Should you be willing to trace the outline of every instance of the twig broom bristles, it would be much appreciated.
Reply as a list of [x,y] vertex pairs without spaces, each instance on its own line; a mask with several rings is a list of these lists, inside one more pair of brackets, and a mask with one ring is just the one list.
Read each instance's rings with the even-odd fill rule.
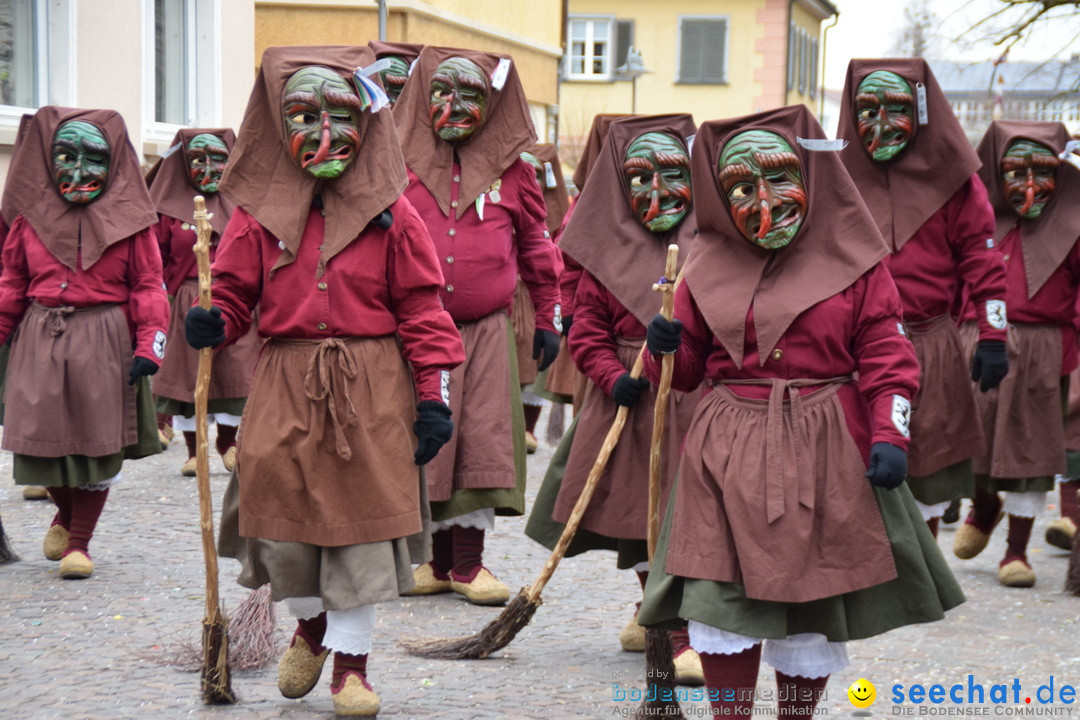
[[[228,620],[221,607],[218,592],[218,569],[213,527],[211,490],[209,476],[207,408],[213,349],[208,347],[200,349],[195,391],[196,443],[196,468],[200,510],[200,522],[206,574],[206,614],[203,620],[202,631],[203,664],[201,674],[201,687],[204,703],[209,704],[229,704],[237,702],[231,686],[228,658]],[[206,311],[212,308],[209,251],[211,228],[203,196],[196,196],[194,218],[198,238],[194,250],[198,264],[199,304]]]

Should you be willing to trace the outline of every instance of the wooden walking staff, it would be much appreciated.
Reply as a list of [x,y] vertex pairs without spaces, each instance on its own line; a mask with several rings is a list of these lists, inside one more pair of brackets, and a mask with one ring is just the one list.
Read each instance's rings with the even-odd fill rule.
[[[670,636],[667,631],[649,627],[646,631],[646,681],[656,685],[656,692],[648,693],[637,715],[648,717],[684,718],[681,708],[674,694],[676,683]],[[661,359],[661,377],[656,391],[653,426],[650,449],[647,528],[647,557],[652,570],[660,526],[659,511],[661,485],[660,478],[662,449],[673,369],[674,355],[666,354]],[[677,272],[679,246],[671,243],[667,250],[665,274],[652,288],[662,294],[661,316],[670,321],[673,317],[674,290],[682,279],[671,281]]]
[[[218,586],[218,569],[212,515],[212,501],[209,475],[207,409],[213,351],[211,347],[200,348],[194,399],[196,426],[196,468],[199,499],[201,533],[206,575],[206,605],[202,631],[203,664],[201,674],[201,687],[204,703],[209,704],[229,704],[237,702],[231,687],[228,657],[228,620],[220,605]],[[210,259],[209,254],[212,229],[203,196],[194,196],[195,211],[194,216],[197,239],[194,249],[198,265],[199,306],[206,310],[212,308]]]

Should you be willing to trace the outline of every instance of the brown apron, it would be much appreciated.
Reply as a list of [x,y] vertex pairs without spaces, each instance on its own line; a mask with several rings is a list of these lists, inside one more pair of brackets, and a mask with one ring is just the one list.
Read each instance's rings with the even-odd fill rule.
[[[169,336],[164,359],[152,382],[155,395],[186,403],[193,403],[199,351],[192,348],[184,341],[184,319],[197,298],[198,292],[197,280],[189,279],[181,284],[171,305]],[[249,332],[235,343],[225,346],[214,353],[208,399],[243,398],[248,396],[261,342],[253,325]]]
[[239,535],[323,546],[343,546],[405,537],[422,529],[417,467],[412,456],[417,444],[411,428],[415,418],[415,396],[410,373],[394,335],[375,338],[331,338],[324,340],[269,340],[260,358],[242,422],[238,451]]
[[454,413],[454,426],[452,438],[426,467],[429,494],[431,502],[442,502],[450,499],[452,491],[460,489],[514,489],[516,482],[513,431],[511,421],[510,359],[507,349],[507,315],[500,311],[474,321],[458,324],[466,354],[466,361],[450,372],[450,406]]
[[535,327],[535,311],[527,288],[519,276],[517,283],[511,308],[511,322],[514,332],[519,382],[523,387],[534,382],[537,376],[537,360],[532,358]]
[[[648,477],[656,391],[652,385],[641,393],[637,404],[630,410],[627,423],[598,482],[594,495],[581,521],[581,528],[610,538],[643,540],[647,538]],[[612,397],[590,382],[577,423],[577,427],[552,515],[555,520],[565,524],[582,490],[618,409]],[[673,391],[670,396],[664,435],[661,447],[663,462],[661,469],[661,517],[677,468],[682,439],[688,429],[700,392],[684,393]],[[618,356],[623,367],[630,370],[645,339],[617,338]]]
[[128,384],[128,371],[133,361],[132,342],[125,314],[118,305],[110,304],[81,308],[66,307],[48,308],[35,302],[30,305],[13,337],[5,393],[5,425],[1,448],[20,454],[44,457],[61,457],[69,455],[106,456],[120,451],[138,440],[135,387]]
[[[875,586],[898,576],[884,524],[861,455],[849,433],[837,391],[849,378],[731,381],[727,383],[772,385],[769,399],[742,398],[720,383],[699,403],[685,441],[664,569],[668,574],[744,585],[747,598],[779,602],[806,602]],[[804,396],[799,394],[798,387],[826,385]]]
[[[975,396],[988,450],[974,459],[973,467],[976,474],[999,478],[1030,478],[1050,476],[1065,472],[1065,444],[1061,387],[1062,333],[1059,325],[1009,323],[1007,340],[1009,371],[998,387],[985,393],[976,392]],[[978,339],[978,329],[974,323],[967,323],[960,330],[967,357],[971,357]]]
[[914,346],[920,368],[919,391],[913,402],[908,459],[908,474],[913,477],[925,477],[942,469],[985,452],[985,444],[973,393],[969,368],[956,325],[948,314],[922,322],[905,324],[908,337]]

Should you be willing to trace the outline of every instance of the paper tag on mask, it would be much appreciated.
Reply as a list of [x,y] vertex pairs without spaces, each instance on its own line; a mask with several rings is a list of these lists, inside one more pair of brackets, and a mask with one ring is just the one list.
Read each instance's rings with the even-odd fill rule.
[[502,58],[493,72],[491,76],[491,82],[492,86],[495,91],[501,91],[506,82],[511,65],[511,60],[508,58]]
[[370,65],[362,68],[359,68],[355,71],[365,77],[369,77],[377,73],[387,69],[391,66],[392,62],[391,58],[384,58],[379,60],[378,60]]
[[161,158],[164,159],[168,157],[181,148],[182,144],[179,143],[170,147],[163,153],[162,152]]
[[916,83],[916,104],[918,120],[919,125],[925,125],[929,123],[926,90],[924,83]]
[[1075,154],[1080,150],[1080,140],[1070,140],[1066,145],[1063,152],[1059,155],[1060,159],[1071,165],[1078,170],[1080,170],[1080,155]]
[[796,136],[797,143],[806,150],[815,152],[832,151],[837,151],[842,150],[847,146],[848,142],[843,139],[804,138]]
[[485,193],[481,193],[476,199],[475,204],[477,215],[482,222],[484,218],[484,209],[486,196]]
[[688,135],[685,140],[687,148],[687,152],[689,155],[692,151],[692,149],[696,136],[696,135]]
[[389,106],[389,99],[381,85],[377,82],[371,79],[365,74],[366,68],[357,68],[353,74],[353,83],[360,97],[362,109],[369,109],[373,114]]
[[410,63],[408,71],[408,74],[410,77],[419,59],[415,59]]
[[551,189],[557,187],[557,183],[552,165],[550,162],[544,162],[545,187]]

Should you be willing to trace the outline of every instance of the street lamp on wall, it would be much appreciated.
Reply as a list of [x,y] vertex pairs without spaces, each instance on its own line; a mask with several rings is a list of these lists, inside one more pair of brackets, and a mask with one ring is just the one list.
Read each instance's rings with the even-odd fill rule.
[[616,68],[616,73],[618,77],[625,79],[630,79],[632,88],[632,114],[636,114],[636,81],[640,76],[653,72],[645,67],[642,58],[641,51],[631,45],[628,49],[625,63]]

